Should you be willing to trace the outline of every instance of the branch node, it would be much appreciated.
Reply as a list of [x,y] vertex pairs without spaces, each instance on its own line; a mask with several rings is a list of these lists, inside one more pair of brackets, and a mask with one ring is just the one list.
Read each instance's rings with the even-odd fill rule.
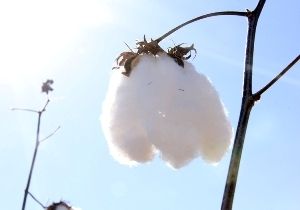
[[253,94],[252,97],[254,101],[255,102],[260,100],[261,99],[261,95],[255,94]]
[[248,18],[252,16],[253,15],[253,11],[252,11],[248,9],[246,9],[246,15]]

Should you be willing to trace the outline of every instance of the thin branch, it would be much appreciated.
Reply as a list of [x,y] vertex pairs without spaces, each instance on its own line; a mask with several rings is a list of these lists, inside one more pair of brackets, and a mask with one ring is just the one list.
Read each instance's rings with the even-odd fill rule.
[[160,37],[155,40],[158,43],[176,31],[183,27],[199,20],[211,17],[220,16],[242,16],[246,17],[248,14],[248,12],[230,11],[225,11],[221,12],[216,12],[203,15],[190,20],[176,27]]
[[46,209],[47,207],[42,204],[29,190],[28,193],[32,198],[34,200],[43,208]]
[[133,53],[134,53],[134,52],[126,42],[124,42],[128,49]]
[[295,59],[284,68],[281,72],[266,85],[261,89],[253,95],[253,96],[255,100],[259,100],[260,99],[262,94],[265,92],[274,84],[287,72],[300,60],[300,55],[298,55]]
[[43,108],[40,112],[42,112],[46,111],[46,108],[50,101],[49,98],[48,98],[46,102],[46,103]]
[[32,109],[16,108],[11,108],[12,111],[24,111],[38,113],[40,112]]
[[253,62],[254,48],[256,29],[257,23],[262,10],[264,6],[266,0],[260,0],[257,6],[253,12],[248,12],[248,30],[246,52],[244,78],[243,95],[240,113],[238,125],[236,132],[235,139],[230,161],[230,165],[228,171],[226,183],[224,191],[222,203],[221,210],[232,210],[233,203],[237,181],[240,163],[246,132],[249,119],[252,108],[254,104],[254,101],[252,93],[252,78]]
[[48,98],[44,106],[41,111],[33,110],[34,109],[19,108],[11,108],[12,111],[24,111],[38,113],[43,112],[47,109],[46,108],[50,101],[49,98]]
[[40,140],[39,143],[41,143],[48,139],[56,133],[60,128],[60,126],[58,126],[53,132],[46,137]]

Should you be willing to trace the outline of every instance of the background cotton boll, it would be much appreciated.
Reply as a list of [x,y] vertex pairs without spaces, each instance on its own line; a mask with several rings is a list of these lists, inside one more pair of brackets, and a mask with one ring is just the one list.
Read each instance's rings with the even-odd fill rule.
[[227,150],[231,140],[232,132],[231,126],[226,115],[222,104],[216,91],[210,82],[206,77],[195,70],[192,64],[185,62],[184,68],[178,65],[175,60],[164,53],[162,53],[157,56],[149,55],[138,55],[138,61],[133,68],[129,78],[120,73],[121,69],[113,73],[108,92],[104,103],[102,117],[101,117],[103,129],[111,152],[114,158],[120,162],[131,165],[137,162],[145,162],[152,159],[157,150],[160,154],[161,158],[174,168],[179,168],[185,165],[195,158],[200,156],[205,160],[213,163],[218,162]]
[[74,209],[70,206],[64,202],[62,201],[61,201],[57,203],[54,203],[48,207],[47,206],[47,210],[76,210]]

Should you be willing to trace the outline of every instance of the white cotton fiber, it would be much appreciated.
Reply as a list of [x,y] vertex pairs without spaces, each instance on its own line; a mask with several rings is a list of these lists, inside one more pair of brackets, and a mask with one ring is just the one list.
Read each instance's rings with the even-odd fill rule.
[[198,156],[211,163],[217,163],[225,153],[231,143],[232,133],[232,128],[228,120],[223,106],[216,91],[208,79],[203,75],[197,72],[191,63],[184,62],[184,69],[174,61],[174,59],[163,53],[157,56],[149,55],[139,55],[129,77],[124,76],[121,72],[125,69],[122,68],[113,71],[106,97],[103,106],[101,121],[104,133],[112,156],[121,163],[131,165],[152,160],[155,154],[159,153],[162,159],[175,168],[179,168],[185,165]]
[[69,208],[63,205],[60,205],[56,206],[55,210],[69,210]]

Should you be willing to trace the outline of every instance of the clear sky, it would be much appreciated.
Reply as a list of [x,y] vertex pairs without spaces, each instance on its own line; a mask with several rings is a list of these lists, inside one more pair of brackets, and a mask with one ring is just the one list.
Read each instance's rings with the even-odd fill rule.
[[[169,168],[158,158],[149,163],[132,168],[118,164],[110,155],[100,125],[99,118],[101,111],[101,105],[107,89],[109,77],[114,60],[119,53],[126,50],[125,42],[133,47],[136,39],[142,39],[144,34],[150,38],[156,38],[182,22],[197,16],[213,11],[254,9],[258,0],[213,0],[187,1],[105,0],[54,0],[50,1],[38,0],[2,0],[0,4],[0,131],[0,203],[3,210],[20,210],[34,146],[37,116],[33,113],[10,111],[10,107],[40,109],[47,99],[40,91],[41,83],[51,77],[54,81],[54,91],[51,95],[51,101],[42,119],[41,134],[45,137],[60,125],[61,129],[56,134],[41,145],[38,156],[30,190],[42,203],[46,204],[63,199],[85,210],[132,210],[136,209],[151,210],[215,210],[220,208],[221,201],[229,163],[230,151],[217,166],[210,166],[198,158],[187,166],[176,171]],[[296,64],[289,73],[267,92],[253,110],[248,129],[241,165],[234,206],[234,210],[296,210],[300,209],[300,122],[300,64]],[[197,69],[209,77],[218,91],[228,111],[232,125],[236,128],[241,100],[244,56],[247,22],[243,17],[216,17],[195,23],[175,33],[163,42],[164,47],[173,46],[173,43],[194,43],[199,55],[192,61]],[[269,81],[300,52],[300,4],[299,0],[275,1],[267,0],[258,25],[254,62],[253,86],[256,91]],[[42,209],[29,198],[26,210],[37,210]]]

